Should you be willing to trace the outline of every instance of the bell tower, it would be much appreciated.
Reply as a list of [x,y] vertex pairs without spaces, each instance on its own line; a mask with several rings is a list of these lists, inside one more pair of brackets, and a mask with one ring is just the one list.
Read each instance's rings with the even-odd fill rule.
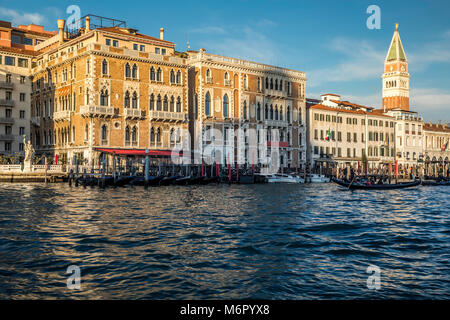
[[397,23],[396,26],[389,50],[385,60],[385,69],[382,77],[383,85],[383,110],[386,111],[398,108],[409,112],[409,84],[410,76],[408,72],[408,63],[400,37],[398,29],[399,25]]

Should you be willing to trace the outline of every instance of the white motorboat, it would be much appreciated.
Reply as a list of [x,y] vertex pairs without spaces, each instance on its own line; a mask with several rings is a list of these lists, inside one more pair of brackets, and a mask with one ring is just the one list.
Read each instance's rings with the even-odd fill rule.
[[325,177],[327,176],[316,174],[312,174],[311,177],[311,183],[328,183],[330,182],[330,178]]
[[266,176],[268,183],[304,183],[304,179],[286,174],[271,174],[273,175],[268,175]]

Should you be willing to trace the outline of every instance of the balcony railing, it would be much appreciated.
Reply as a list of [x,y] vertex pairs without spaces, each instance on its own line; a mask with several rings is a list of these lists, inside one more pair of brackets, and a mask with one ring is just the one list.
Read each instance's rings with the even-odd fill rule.
[[207,77],[206,80],[207,85],[208,84],[212,84],[213,82],[212,77]]
[[82,106],[80,109],[80,113],[82,116],[89,117],[96,117],[94,116],[103,117],[113,117],[115,114],[115,109],[111,107],[103,106]]
[[10,82],[2,81],[0,81],[0,88],[3,89],[12,89],[10,90],[14,89],[14,83]]
[[286,121],[282,120],[265,120],[265,122],[266,126],[277,127],[287,127],[288,125],[288,123]]
[[40,117],[32,117],[31,119],[31,123],[36,126],[40,126]]
[[231,86],[231,80],[227,79],[225,79],[224,82],[225,86]]
[[267,89],[266,88],[265,93],[267,96],[278,97],[287,97],[287,95],[286,91],[282,91],[273,89]]
[[15,122],[14,118],[0,118],[0,124],[14,124]]
[[276,146],[286,148],[286,147],[290,147],[290,143],[289,142],[281,141],[268,141],[267,144],[268,147],[274,147]]
[[0,137],[0,141],[13,141],[15,140],[15,136],[11,134],[1,134]]
[[128,147],[136,147],[138,146],[138,142],[136,141],[125,141],[125,146]]
[[14,107],[15,104],[13,100],[1,99],[0,100],[0,106],[13,107]]
[[149,118],[152,120],[159,120],[178,121],[182,121],[186,120],[186,113],[182,112],[175,112],[155,111],[150,111],[149,114]]
[[142,118],[145,116],[145,112],[141,111],[140,109],[128,108],[124,108],[124,114],[125,118],[129,119],[130,118]]
[[69,110],[65,110],[63,111],[59,111],[54,113],[54,120],[57,121],[69,120],[72,113],[73,112]]

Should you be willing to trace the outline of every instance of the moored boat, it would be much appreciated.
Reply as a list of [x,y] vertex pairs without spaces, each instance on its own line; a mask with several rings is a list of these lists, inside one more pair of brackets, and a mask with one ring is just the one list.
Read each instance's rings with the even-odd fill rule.
[[274,174],[270,175],[266,175],[267,181],[269,183],[304,183],[304,181],[303,179],[299,177],[295,177],[287,174]]
[[348,189],[355,190],[388,190],[408,188],[417,186],[421,184],[421,180],[415,180],[411,182],[400,183],[394,184],[369,184],[358,182],[349,182],[342,180],[333,178],[332,181],[339,185]]
[[450,186],[450,180],[443,180],[439,181],[431,180],[424,180],[423,182],[422,180],[422,185],[425,186]]
[[170,185],[172,183],[176,180],[183,177],[180,176],[167,176],[163,178],[159,181],[159,185],[164,186]]
[[323,175],[316,174],[312,174],[310,179],[311,181],[311,183],[329,183],[331,179]]

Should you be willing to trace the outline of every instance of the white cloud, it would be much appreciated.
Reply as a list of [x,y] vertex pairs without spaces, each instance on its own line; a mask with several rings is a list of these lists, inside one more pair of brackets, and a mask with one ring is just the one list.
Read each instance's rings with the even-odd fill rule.
[[38,13],[32,13],[20,12],[16,10],[0,7],[0,17],[5,20],[10,21],[13,25],[26,24],[31,24],[29,23],[41,25],[45,23],[48,20],[42,14]]
[[197,28],[190,30],[189,33],[208,34],[226,34],[227,32],[225,29],[219,26],[206,26],[208,27]]
[[307,71],[307,75],[309,80],[308,85],[311,87],[315,87],[327,82],[348,82],[358,80],[364,80],[373,79],[380,76],[383,71],[383,65],[385,57],[385,53],[379,50],[376,50],[374,45],[366,41],[362,41],[348,38],[334,38],[328,46],[329,50],[335,53],[343,55],[342,62],[337,64],[337,66]]
[[412,111],[416,111],[425,117],[425,120],[436,121],[450,122],[450,92],[438,89],[422,88],[418,88],[416,89],[412,89],[410,95],[411,99],[410,103],[410,107]]
[[256,27],[258,23],[254,26],[231,25],[226,27],[216,26],[194,29],[190,32],[196,32],[203,35],[201,39],[197,41],[199,46],[204,48],[209,52],[239,58],[270,64],[275,64],[279,61],[282,53],[275,41],[268,37],[260,28]]

